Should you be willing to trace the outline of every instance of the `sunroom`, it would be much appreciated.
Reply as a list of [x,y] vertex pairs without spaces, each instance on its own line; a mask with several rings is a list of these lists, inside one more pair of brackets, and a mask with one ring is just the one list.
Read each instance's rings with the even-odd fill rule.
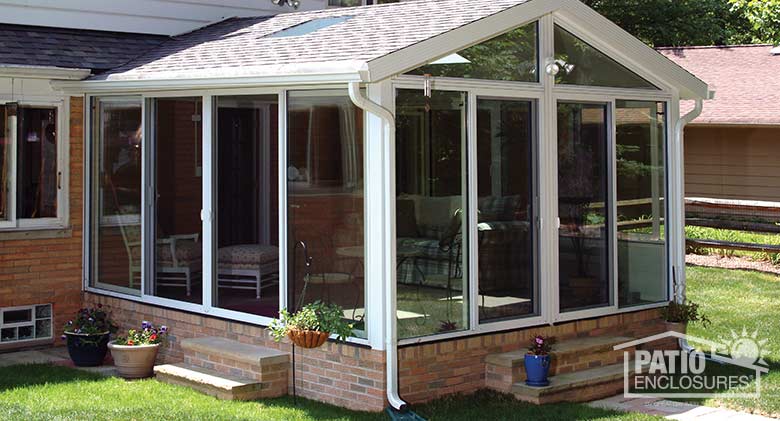
[[[282,308],[295,309],[315,300],[338,304],[356,327],[348,343],[384,353],[387,398],[397,407],[398,346],[410,351],[423,344],[531,329],[548,329],[578,320],[596,320],[663,307],[671,297],[675,281],[684,279],[681,196],[681,128],[691,115],[680,118],[680,99],[700,101],[711,95],[705,84],[575,0],[423,1],[227,20],[173,39],[122,67],[81,82],[59,82],[58,89],[86,95],[84,288],[96,302],[105,297],[154,306],[158,318],[178,313],[266,327]],[[601,327],[595,322],[565,332],[581,335]],[[485,352],[474,361],[484,373],[472,383],[485,382]],[[203,330],[177,333],[182,338],[206,335]],[[409,385],[405,393],[423,395],[418,388]],[[406,383],[402,354],[400,383]],[[265,344],[267,337],[245,340]]]

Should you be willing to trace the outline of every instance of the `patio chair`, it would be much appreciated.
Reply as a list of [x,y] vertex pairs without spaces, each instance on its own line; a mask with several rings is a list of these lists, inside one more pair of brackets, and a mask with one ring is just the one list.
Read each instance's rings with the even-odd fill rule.
[[220,247],[218,251],[218,263],[217,286],[219,288],[242,290],[254,290],[257,300],[261,298],[262,289],[279,284],[279,250],[277,246],[257,244],[240,244]]

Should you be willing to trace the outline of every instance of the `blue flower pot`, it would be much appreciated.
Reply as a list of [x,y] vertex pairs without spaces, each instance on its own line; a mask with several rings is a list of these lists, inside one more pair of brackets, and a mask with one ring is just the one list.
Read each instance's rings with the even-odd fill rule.
[[550,365],[550,355],[544,355],[542,356],[530,354],[526,354],[524,361],[527,377],[526,384],[530,386],[539,387],[549,386],[548,374]]

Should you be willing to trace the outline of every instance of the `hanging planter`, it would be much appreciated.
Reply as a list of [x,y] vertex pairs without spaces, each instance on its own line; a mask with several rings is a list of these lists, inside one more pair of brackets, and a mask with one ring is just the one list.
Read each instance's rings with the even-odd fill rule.
[[331,334],[335,334],[338,341],[343,341],[352,334],[352,324],[346,322],[343,317],[343,309],[336,305],[327,305],[319,301],[305,305],[298,311],[291,314],[285,309],[281,310],[279,319],[273,321],[269,328],[271,334],[275,341],[279,342],[286,336],[296,345],[303,348],[317,348],[325,343]]
[[330,336],[330,332],[325,332],[308,330],[294,329],[289,329],[286,336],[296,345],[303,348],[317,348],[324,344]]

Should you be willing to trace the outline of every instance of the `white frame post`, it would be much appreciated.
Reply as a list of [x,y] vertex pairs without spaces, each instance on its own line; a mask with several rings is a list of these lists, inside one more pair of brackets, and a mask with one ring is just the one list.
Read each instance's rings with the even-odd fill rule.
[[206,94],[201,97],[202,108],[201,112],[202,130],[202,169],[201,173],[202,189],[202,208],[201,212],[202,228],[202,303],[204,312],[208,313],[212,310],[213,290],[215,275],[215,260],[216,238],[215,231],[216,225],[214,221],[215,211],[214,206],[216,194],[216,185],[215,181],[216,169],[216,147],[214,136],[214,117],[215,109],[213,103],[213,96]]

